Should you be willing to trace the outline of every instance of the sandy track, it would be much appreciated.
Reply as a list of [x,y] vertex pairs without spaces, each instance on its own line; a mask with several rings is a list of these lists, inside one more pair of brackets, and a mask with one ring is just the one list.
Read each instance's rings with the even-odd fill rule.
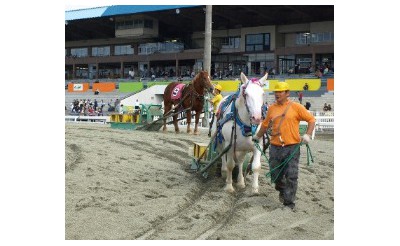
[[265,160],[262,160],[263,169],[260,178],[260,196],[250,196],[250,188],[251,175],[246,178],[247,187],[231,195],[223,191],[224,182],[222,178],[210,177],[207,181],[200,175],[189,171],[189,161],[188,150],[195,142],[209,142],[204,132],[201,136],[171,133],[115,130],[106,125],[66,124],[65,140],[66,144],[65,180],[66,204],[65,219],[66,239],[334,239],[334,202],[333,183],[334,177],[333,154],[333,136],[319,136],[310,144],[315,161],[311,166],[307,166],[305,148],[302,149],[296,207],[296,212],[285,209],[279,202],[277,193],[265,175],[267,171]]

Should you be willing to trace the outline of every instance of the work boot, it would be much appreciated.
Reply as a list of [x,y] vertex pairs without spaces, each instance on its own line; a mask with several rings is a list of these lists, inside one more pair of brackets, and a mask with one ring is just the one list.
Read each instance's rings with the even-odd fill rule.
[[283,192],[280,191],[279,194],[279,201],[282,203],[284,203],[284,197]]
[[286,207],[291,209],[292,210],[296,209],[295,208],[295,203],[291,202],[285,202],[282,204]]

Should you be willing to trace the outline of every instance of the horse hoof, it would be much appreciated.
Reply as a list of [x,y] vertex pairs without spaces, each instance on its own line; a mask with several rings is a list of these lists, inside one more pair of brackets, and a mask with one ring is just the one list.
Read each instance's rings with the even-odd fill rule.
[[179,134],[181,132],[179,131],[175,131],[176,134]]
[[194,134],[195,135],[200,135],[200,132],[199,131],[195,131]]
[[237,187],[241,189],[245,188],[245,183],[239,183],[238,182]]
[[234,189],[232,185],[226,185],[224,189],[226,192],[230,193],[234,193],[235,190]]
[[259,195],[259,193],[258,188],[253,188],[252,191],[252,195]]

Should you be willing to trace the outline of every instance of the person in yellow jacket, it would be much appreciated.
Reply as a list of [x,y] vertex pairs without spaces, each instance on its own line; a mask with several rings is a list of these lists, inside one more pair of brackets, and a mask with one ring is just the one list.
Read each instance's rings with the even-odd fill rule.
[[[301,142],[306,143],[310,142],[310,138],[315,126],[315,117],[302,105],[289,99],[290,94],[288,82],[279,82],[275,85],[274,92],[276,102],[269,107],[266,118],[262,123],[259,131],[253,137],[253,142],[259,142],[259,140],[267,131],[271,137],[269,153],[270,157],[270,162],[271,174],[272,180],[275,180],[275,188],[279,193],[279,200],[287,207],[294,209],[297,188],[298,168],[300,153],[297,145]],[[299,131],[299,125],[300,121],[306,121],[308,124],[306,132],[301,138]],[[293,153],[293,158],[285,165],[281,167],[277,167],[288,158]]]
[[209,127],[209,131],[208,136],[211,137],[211,131],[212,127],[215,117],[215,116],[217,112],[219,103],[220,103],[223,98],[221,94],[220,94],[222,90],[222,86],[218,84],[215,86],[214,87],[214,93],[213,91],[214,96],[212,99],[208,99],[209,102],[212,103],[213,107],[212,119]]

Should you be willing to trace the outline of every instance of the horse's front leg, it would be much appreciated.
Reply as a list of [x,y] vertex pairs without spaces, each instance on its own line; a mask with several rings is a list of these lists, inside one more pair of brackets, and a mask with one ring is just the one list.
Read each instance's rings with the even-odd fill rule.
[[239,171],[237,179],[237,186],[240,188],[245,188],[245,183],[243,173],[243,162],[246,155],[246,152],[238,152],[236,153],[238,162],[236,163],[237,167],[238,165]]
[[[226,184],[224,190],[230,193],[232,193],[235,191],[232,184],[232,174],[235,164],[233,159],[232,156],[233,151],[231,150],[229,150],[227,154],[228,157],[225,163],[223,161],[223,163],[226,168]],[[222,158],[225,158],[225,156],[222,156]]]
[[164,116],[163,123],[163,132],[167,132],[167,128],[166,123],[167,119],[166,114],[167,116],[167,112],[169,112],[171,108],[171,106],[166,104],[164,107],[165,107],[164,110],[165,114],[164,112],[163,118]]
[[192,117],[191,110],[188,110],[187,113],[187,133],[190,134],[192,133],[190,126],[191,126],[191,119]]
[[261,152],[255,147],[254,147],[253,151],[253,155],[252,170],[253,174],[252,193],[255,194],[259,194],[258,188],[259,188],[258,184],[258,180],[259,174],[261,170],[261,161],[260,163],[261,156]]
[[199,135],[198,124],[200,116],[200,112],[196,111],[195,120],[195,124],[194,133],[195,135]]

